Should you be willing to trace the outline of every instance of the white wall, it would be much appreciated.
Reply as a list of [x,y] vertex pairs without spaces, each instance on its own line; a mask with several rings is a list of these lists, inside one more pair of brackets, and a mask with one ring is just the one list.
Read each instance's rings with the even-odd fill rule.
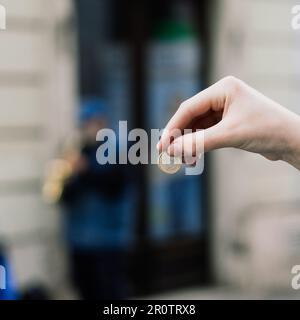
[[[215,16],[212,20],[212,26],[216,37],[214,45],[214,67],[211,80],[215,81],[226,75],[232,74],[240,78],[290,109],[300,113],[300,33],[291,29],[291,9],[295,2],[291,0],[219,0],[215,12]],[[261,156],[247,153],[237,150],[222,150],[214,152],[213,159],[213,178],[211,182],[213,187],[214,225],[213,243],[215,272],[220,282],[239,283],[238,274],[250,266],[240,265],[232,246],[238,233],[241,219],[249,211],[265,212],[263,208],[279,203],[291,203],[299,198],[300,175],[296,170],[281,162],[275,163],[268,162]],[[271,230],[266,230],[272,238],[276,236]],[[284,213],[288,214],[288,208]]]
[[0,32],[0,201],[0,238],[7,243],[19,285],[24,286],[36,281],[41,281],[56,290],[62,283],[64,268],[64,255],[62,249],[59,228],[59,216],[55,209],[47,207],[42,201],[41,190],[45,164],[55,153],[59,142],[73,130],[76,101],[76,78],[74,40],[69,20],[72,15],[72,0],[0,0],[7,10],[7,29]]

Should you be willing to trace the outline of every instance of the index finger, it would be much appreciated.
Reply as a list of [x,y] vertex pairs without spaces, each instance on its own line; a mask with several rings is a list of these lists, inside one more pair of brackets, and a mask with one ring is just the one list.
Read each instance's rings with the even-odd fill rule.
[[177,111],[171,119],[166,126],[161,138],[160,142],[158,144],[158,149],[161,150],[163,146],[168,146],[172,135],[172,131],[179,130],[190,129],[186,127],[191,123],[193,119],[204,114],[210,110],[216,103],[219,99],[216,84],[215,84],[204,90],[185,101],[181,104]]

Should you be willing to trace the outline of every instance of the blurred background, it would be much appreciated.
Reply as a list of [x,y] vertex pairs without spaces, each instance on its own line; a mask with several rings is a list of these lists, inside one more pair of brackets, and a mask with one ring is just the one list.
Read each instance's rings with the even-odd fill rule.
[[260,156],[235,150],[220,150],[206,155],[204,175],[199,176],[165,176],[155,166],[97,165],[95,154],[99,145],[95,140],[96,132],[103,127],[117,129],[119,120],[128,120],[128,128],[162,128],[181,102],[224,76],[231,74],[240,78],[293,111],[300,112],[300,34],[291,28],[291,9],[295,2],[291,0],[151,0],[130,1],[116,0],[0,0],[7,11],[7,29],[0,31],[0,262],[7,269],[7,290],[0,290],[0,298],[7,299],[177,298],[182,299],[281,298],[300,297],[300,293],[291,288],[291,268],[300,262],[300,174],[284,163],[270,163]]

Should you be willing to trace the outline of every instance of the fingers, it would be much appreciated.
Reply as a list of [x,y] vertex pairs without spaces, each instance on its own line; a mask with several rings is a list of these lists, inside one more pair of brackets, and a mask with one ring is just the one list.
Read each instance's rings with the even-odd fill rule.
[[223,97],[224,93],[220,88],[219,82],[202,91],[196,95],[182,103],[179,108],[175,114],[168,123],[164,131],[160,141],[157,146],[159,150],[163,150],[165,146],[168,146],[172,140],[171,137],[173,135],[174,130],[181,130],[188,128],[189,124],[197,117],[205,114],[211,109],[216,109],[213,111],[218,111],[223,108],[222,101],[224,101]]
[[199,132],[189,133],[177,138],[171,143],[167,150],[167,152],[170,156],[174,156],[179,157],[188,165],[194,164],[198,157],[199,159],[202,153],[203,153],[204,147],[203,131],[197,131]]
[[228,139],[229,136],[225,122],[219,122],[218,124],[207,129],[183,135],[175,139],[170,145],[167,150],[167,151],[170,156],[182,157],[186,163],[194,163],[196,159],[200,157],[202,153],[212,150],[228,146],[231,143]]

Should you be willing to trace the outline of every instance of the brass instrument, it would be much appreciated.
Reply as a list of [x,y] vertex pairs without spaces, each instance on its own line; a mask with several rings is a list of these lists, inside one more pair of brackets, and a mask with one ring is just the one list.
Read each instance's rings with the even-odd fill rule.
[[75,162],[80,156],[80,147],[79,139],[75,139],[73,138],[71,142],[65,144],[64,152],[62,157],[53,159],[46,165],[45,178],[43,186],[42,191],[43,198],[46,203],[52,204],[56,204],[60,201],[63,191],[64,186],[66,182],[72,175],[74,171],[73,166]]

